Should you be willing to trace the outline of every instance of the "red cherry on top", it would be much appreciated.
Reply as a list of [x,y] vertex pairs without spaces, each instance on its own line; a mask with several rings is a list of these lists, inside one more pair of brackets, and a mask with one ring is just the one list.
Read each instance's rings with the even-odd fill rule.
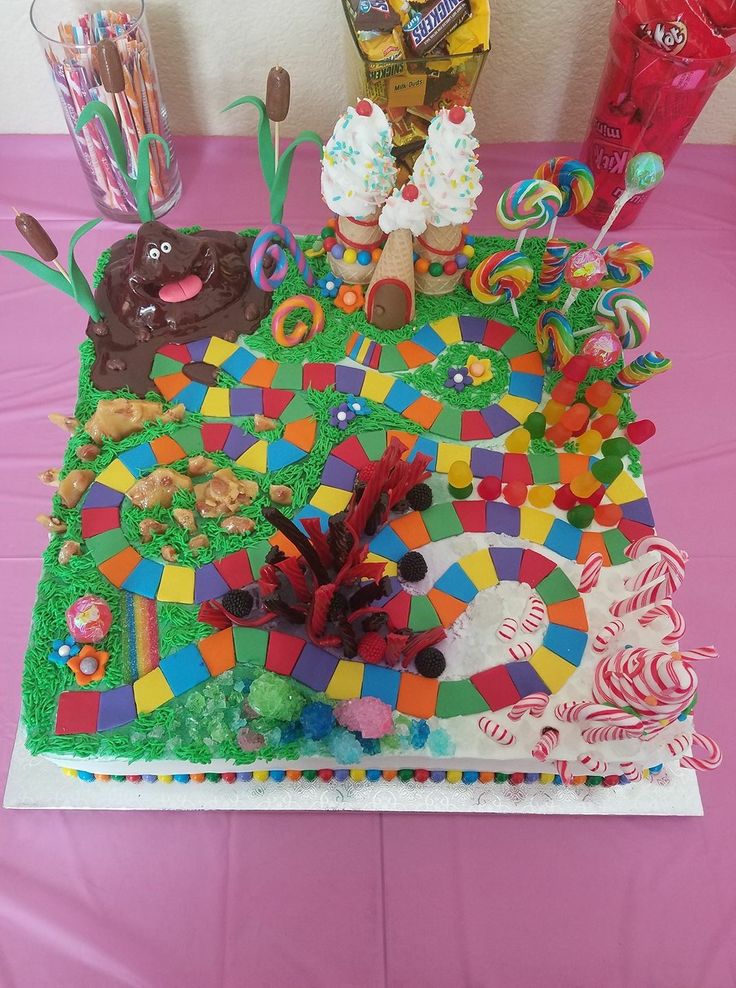
[[365,99],[361,99],[356,105],[356,110],[357,114],[365,117],[371,116],[372,112],[372,106],[371,102]]
[[404,186],[401,193],[403,199],[410,202],[416,200],[419,195],[419,189],[413,184],[409,183]]
[[461,106],[453,106],[450,110],[448,116],[451,123],[458,124],[462,123],[466,115],[465,109]]

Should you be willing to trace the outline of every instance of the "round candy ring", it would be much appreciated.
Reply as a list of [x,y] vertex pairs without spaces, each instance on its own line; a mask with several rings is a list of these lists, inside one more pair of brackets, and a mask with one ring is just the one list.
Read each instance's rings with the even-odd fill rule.
[[[285,347],[292,347],[310,340],[324,328],[324,310],[318,301],[312,297],[304,294],[298,294],[287,299],[280,303],[273,313],[271,323],[271,329],[273,337],[278,344]],[[300,320],[288,332],[286,326],[287,317],[294,311],[302,308],[307,310],[311,317],[311,326]]]

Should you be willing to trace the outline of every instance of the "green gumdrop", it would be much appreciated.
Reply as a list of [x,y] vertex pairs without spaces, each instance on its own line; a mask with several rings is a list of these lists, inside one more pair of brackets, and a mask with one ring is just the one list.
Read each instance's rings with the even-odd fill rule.
[[524,423],[524,428],[529,432],[530,436],[534,439],[542,438],[545,434],[547,423],[544,415],[539,412],[535,412],[530,414]]
[[570,524],[579,529],[583,529],[589,527],[593,520],[594,514],[594,509],[592,505],[584,504],[576,506],[568,511],[567,517]]
[[604,456],[612,456],[618,458],[622,458],[630,453],[631,445],[630,441],[624,437],[608,438],[601,445],[601,451]]
[[305,703],[305,698],[298,692],[293,687],[288,679],[269,672],[260,675],[252,684],[248,696],[248,704],[260,715],[271,720],[288,721],[296,719]]
[[615,478],[623,471],[623,464],[621,460],[612,456],[607,456],[595,462],[591,468],[591,472],[595,478],[605,485],[612,483]]

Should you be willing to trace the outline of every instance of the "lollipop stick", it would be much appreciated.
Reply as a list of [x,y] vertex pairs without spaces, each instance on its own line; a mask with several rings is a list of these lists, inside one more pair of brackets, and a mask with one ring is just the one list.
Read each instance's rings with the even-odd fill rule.
[[597,249],[614,222],[623,208],[627,203],[634,193],[625,190],[620,196],[614,205],[612,210],[608,218],[604,224],[592,246]]
[[557,222],[558,217],[556,214],[551,221],[549,230],[547,238],[547,242],[554,238]]
[[279,151],[280,129],[280,121],[274,121],[274,138],[273,142],[274,150],[274,172],[277,169],[279,160]]
[[515,247],[515,251],[519,252],[526,236],[527,230],[525,228],[520,231]]
[[601,328],[599,324],[575,331],[572,333],[573,337],[578,337],[588,335],[593,332]]
[[519,314],[515,299],[512,297],[510,300],[511,307],[515,318],[518,320]]
[[567,313],[573,303],[578,295],[580,293],[581,289],[573,287],[570,291],[564,304],[562,310],[561,310],[563,314]]

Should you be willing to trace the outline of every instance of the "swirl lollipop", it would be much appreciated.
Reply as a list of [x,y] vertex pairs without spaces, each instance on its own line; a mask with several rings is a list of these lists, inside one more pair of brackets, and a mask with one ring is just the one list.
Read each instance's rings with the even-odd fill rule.
[[620,371],[612,382],[616,391],[629,391],[655,376],[669,370],[672,365],[672,361],[656,350],[637,357]]
[[559,371],[571,358],[575,352],[575,345],[571,325],[563,313],[554,309],[549,309],[541,313],[537,321],[535,333],[537,347],[547,365]]
[[548,239],[543,257],[538,284],[538,300],[547,302],[554,301],[561,293],[564,284],[565,268],[571,249],[565,241],[558,239]]
[[602,289],[620,288],[632,286],[647,277],[653,268],[654,261],[653,254],[650,248],[637,242],[619,242],[606,247],[603,253],[607,267],[607,273],[601,283]]
[[551,183],[537,179],[527,179],[516,183],[505,190],[498,201],[496,213],[499,223],[506,229],[513,231],[520,231],[515,250],[519,251],[528,229],[540,229],[549,223],[557,216],[563,200],[562,194],[558,188]]
[[[592,172],[584,163],[567,156],[557,156],[549,159],[539,165],[534,174],[534,178],[549,182],[558,187],[562,195],[562,204],[558,210],[558,217],[575,215],[585,209],[591,200],[595,184]],[[550,227],[549,238],[553,237],[557,216]]]
[[582,346],[581,352],[590,358],[592,366],[601,369],[612,366],[622,353],[622,344],[619,338],[613,333],[607,330],[600,330],[591,334]]
[[592,246],[597,248],[625,205],[633,196],[649,191],[662,181],[664,174],[664,164],[660,156],[652,152],[643,152],[630,159],[626,169],[625,188],[615,203],[609,216],[601,229]]
[[[284,280],[288,271],[288,259],[283,247],[291,253],[300,274],[309,287],[314,286],[314,275],[303,252],[294,235],[289,229],[280,224],[271,224],[263,228],[256,238],[251,249],[250,269],[253,280],[258,287],[267,292],[273,292]],[[271,271],[263,270],[266,257],[270,259]]]
[[499,251],[484,259],[472,273],[470,281],[471,292],[476,299],[489,305],[508,300],[517,319],[518,311],[514,300],[527,290],[533,278],[533,269],[530,261],[526,256],[516,251]]
[[565,274],[566,281],[570,284],[571,290],[562,308],[562,314],[566,313],[581,290],[593,288],[600,283],[607,270],[604,257],[596,248],[586,247],[577,251],[571,256],[566,265]]
[[575,336],[586,335],[596,330],[602,329],[614,334],[618,337],[623,348],[634,348],[645,342],[650,330],[650,320],[648,310],[643,301],[626,289],[614,288],[602,293],[597,301],[595,311],[596,326],[575,332]]

